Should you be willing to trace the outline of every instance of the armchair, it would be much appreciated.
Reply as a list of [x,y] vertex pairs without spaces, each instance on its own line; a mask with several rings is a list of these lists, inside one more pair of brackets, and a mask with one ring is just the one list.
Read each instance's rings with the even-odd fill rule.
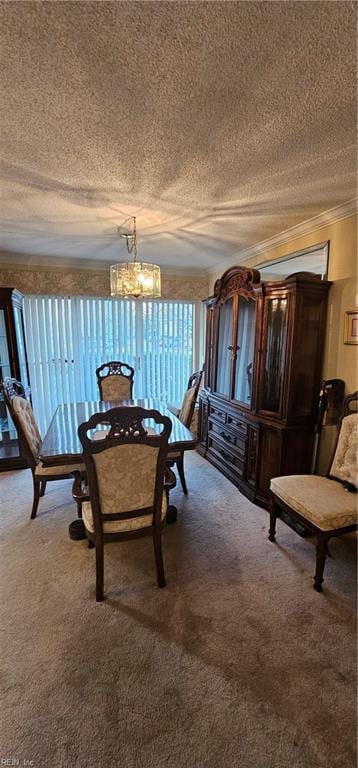
[[[187,428],[191,429],[193,426],[195,406],[197,399],[203,375],[203,370],[191,374],[188,382],[187,389],[184,395],[180,409],[176,409],[172,406],[168,406],[171,412],[174,413]],[[184,451],[168,452],[168,463],[170,467],[176,465],[181,482],[183,492],[186,496],[188,492],[185,478],[184,467]]]
[[332,461],[326,477],[311,475],[295,475],[272,478],[270,486],[270,519],[269,540],[274,542],[276,533],[276,521],[283,511],[291,518],[295,519],[316,536],[316,568],[313,587],[318,592],[322,591],[323,575],[325,563],[328,552],[328,542],[331,537],[345,534],[357,529],[357,468],[358,426],[357,401],[358,391],[346,398]]
[[[43,467],[39,457],[42,440],[30,403],[27,399],[23,385],[14,378],[6,377],[2,385],[5,402],[9,410],[19,436],[25,456],[32,473],[33,485],[33,499],[31,519],[36,517],[40,497],[44,497],[47,481],[75,478],[80,473],[84,471],[84,465],[63,465],[47,467]],[[78,516],[81,517],[81,503],[77,503]]]
[[[168,500],[167,495],[169,488],[175,484],[175,476],[166,470],[168,440],[171,430],[171,420],[155,410],[149,410],[138,407],[116,407],[104,413],[98,413],[79,426],[78,433],[83,449],[83,454],[87,470],[88,484],[87,495],[82,495],[83,519],[87,538],[90,544],[95,546],[96,556],[96,601],[104,600],[104,543],[129,539],[152,534],[154,547],[158,587],[165,587],[165,579],[162,552],[161,533],[165,522]],[[145,424],[149,418],[157,424],[155,431]],[[100,431],[95,429],[103,423],[107,429]]]

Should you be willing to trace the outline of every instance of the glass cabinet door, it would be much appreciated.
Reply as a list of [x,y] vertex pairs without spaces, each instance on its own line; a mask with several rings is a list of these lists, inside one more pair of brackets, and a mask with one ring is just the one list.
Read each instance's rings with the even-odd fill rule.
[[220,311],[217,350],[217,364],[216,391],[221,394],[230,397],[231,393],[231,373],[233,326],[233,299],[231,298],[220,306]]
[[284,361],[286,338],[286,329],[287,299],[283,298],[268,299],[267,308],[267,327],[266,344],[264,354],[264,367],[262,381],[262,395],[261,406],[262,410],[273,412],[278,412],[280,408],[283,381]]
[[29,385],[27,362],[25,346],[25,342],[23,320],[22,310],[18,307],[14,306],[14,318],[16,333],[17,345],[17,349],[19,361],[20,373],[20,379],[26,391]]
[[[16,431],[5,403],[2,391],[0,389],[0,459],[10,459],[20,457],[20,452]],[[0,382],[4,378],[12,375],[5,319],[5,311],[0,308]]]
[[255,339],[256,308],[256,304],[254,300],[248,300],[239,295],[238,320],[238,327],[235,370],[234,399],[250,406],[252,397],[252,381]]

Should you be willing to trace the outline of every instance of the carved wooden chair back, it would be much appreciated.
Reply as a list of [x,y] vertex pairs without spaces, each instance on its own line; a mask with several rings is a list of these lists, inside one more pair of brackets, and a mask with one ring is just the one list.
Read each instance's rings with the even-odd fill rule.
[[35,470],[39,460],[39,452],[42,441],[38,427],[31,405],[26,396],[26,393],[22,383],[14,378],[6,377],[2,383],[4,399],[12,418],[20,440],[27,461],[31,469]]
[[[96,601],[104,599],[104,554],[103,545],[106,541],[126,539],[152,534],[154,547],[158,586],[165,586],[164,568],[162,554],[161,533],[167,510],[167,495],[165,491],[165,478],[168,441],[172,427],[171,420],[157,411],[135,407],[116,407],[104,413],[94,414],[88,421],[80,425],[78,432],[87,471],[89,495],[83,506],[83,519],[87,537],[96,550]],[[155,424],[155,428],[148,425],[148,420]],[[105,430],[95,429],[104,424]]]
[[100,399],[106,401],[116,401],[132,399],[134,372],[134,368],[120,361],[110,361],[101,365],[96,371],[97,381],[100,394]]
[[187,389],[184,395],[180,410],[179,409],[178,417],[185,426],[189,428],[192,420],[197,399],[203,375],[203,370],[192,373],[188,381]]

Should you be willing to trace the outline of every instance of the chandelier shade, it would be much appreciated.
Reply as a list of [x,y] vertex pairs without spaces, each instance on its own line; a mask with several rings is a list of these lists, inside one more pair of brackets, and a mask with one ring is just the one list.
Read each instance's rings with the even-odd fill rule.
[[159,298],[161,295],[161,276],[160,267],[154,264],[137,261],[137,246],[136,223],[136,217],[131,217],[133,220],[133,227],[132,232],[124,232],[119,228],[120,236],[125,239],[128,253],[133,253],[133,261],[129,262],[120,262],[110,267],[110,288],[111,296],[116,296],[140,298]]
[[110,267],[110,284],[111,296],[133,297],[138,298],[142,297],[159,298],[161,295],[161,280],[160,267],[154,264],[134,261],[132,262],[124,262],[115,264]]

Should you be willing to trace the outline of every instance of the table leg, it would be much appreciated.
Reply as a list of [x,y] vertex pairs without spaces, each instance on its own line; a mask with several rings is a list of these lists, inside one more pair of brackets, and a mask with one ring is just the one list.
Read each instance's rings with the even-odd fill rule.
[[73,540],[81,540],[86,539],[85,527],[82,518],[78,518],[70,523],[68,531],[69,531],[69,537]]
[[172,524],[177,522],[178,511],[176,507],[173,505],[169,504],[168,509],[167,507],[166,522],[168,524]]
[[86,539],[85,527],[82,518],[82,507],[81,498],[83,497],[82,484],[82,474],[79,472],[74,472],[74,479],[72,489],[72,495],[77,505],[78,514],[78,518],[70,523],[69,528],[69,535],[72,540],[81,540]]

